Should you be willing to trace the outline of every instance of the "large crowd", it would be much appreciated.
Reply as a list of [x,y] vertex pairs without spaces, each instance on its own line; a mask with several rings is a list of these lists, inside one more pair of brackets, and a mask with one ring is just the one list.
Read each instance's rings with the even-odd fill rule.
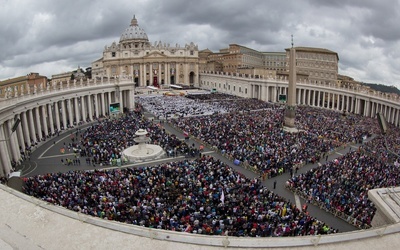
[[289,170],[294,166],[300,166],[311,162],[314,163],[334,149],[352,142],[357,142],[364,136],[371,136],[370,129],[374,127],[372,119],[362,118],[351,114],[344,115],[333,111],[303,107],[299,107],[297,111],[296,124],[299,129],[298,133],[286,132],[283,128],[284,109],[278,108],[270,108],[246,112],[231,112],[226,114],[195,117],[187,117],[179,119],[172,119],[171,122],[176,126],[221,152],[223,154],[242,163],[263,174],[272,177]]
[[[400,169],[397,159],[391,162],[388,158],[393,158],[385,152],[370,151],[367,142],[367,144],[338,158],[333,161],[328,162],[320,167],[294,177],[287,181],[288,188],[296,192],[323,207],[353,224],[361,228],[366,228],[370,226],[376,209],[372,202],[368,198],[368,191],[376,188],[395,187],[400,185]],[[376,143],[377,139],[372,142]]]
[[189,145],[172,134],[167,133],[161,124],[150,121],[144,118],[142,112],[130,112],[117,119],[103,119],[81,131],[75,134],[76,138],[69,146],[81,157],[86,157],[86,162],[95,166],[104,166],[112,164],[118,160],[125,162],[123,155],[123,151],[127,148],[135,144],[134,138],[137,130],[145,128],[152,143],[161,146],[167,152],[174,152],[174,155],[183,155],[193,157],[199,154],[199,150],[192,145]]
[[154,167],[128,168],[104,171],[98,170],[94,171],[58,173],[32,177],[25,180],[25,192],[52,204],[63,206],[75,211],[109,220],[113,220],[146,227],[199,234],[260,237],[269,237],[310,235],[334,233],[335,229],[299,210],[295,205],[262,186],[261,182],[257,179],[249,179],[218,160],[208,156],[202,156],[201,158],[159,165]]
[[[161,124],[145,119],[140,111],[127,113],[117,119],[111,120],[105,119],[91,126],[78,135],[72,147],[94,164],[108,164],[114,159],[122,158],[122,150],[134,144],[134,132],[144,127],[149,133],[152,143],[160,145],[168,152],[175,151],[198,158],[151,167],[59,173],[26,178],[25,192],[52,203],[101,218],[120,221],[142,226],[201,234],[263,237],[268,236],[290,236],[332,233],[337,231],[296,208],[293,204],[263,187],[260,179],[249,179],[213,158],[198,154],[198,150],[165,130]],[[359,143],[380,133],[376,120],[357,115],[310,107],[298,107],[296,113],[297,133],[286,132],[283,127],[284,110],[281,106],[250,99],[232,97],[222,94],[185,96],[142,96],[137,98],[138,104],[157,117],[166,117],[170,124],[208,145],[231,159],[251,168],[262,176],[271,178],[305,164],[317,162],[337,148],[354,143]],[[313,202],[321,204],[335,214],[339,212],[348,217],[349,222],[356,221],[358,226],[369,225],[375,212],[374,206],[367,198],[367,191],[373,188],[399,185],[398,171],[399,135],[396,129],[392,128],[393,134],[384,138],[378,136],[370,142],[334,161],[301,175],[294,175],[287,183],[289,188]],[[173,114],[172,119],[168,119],[167,114]],[[392,155],[389,148],[395,151]]]

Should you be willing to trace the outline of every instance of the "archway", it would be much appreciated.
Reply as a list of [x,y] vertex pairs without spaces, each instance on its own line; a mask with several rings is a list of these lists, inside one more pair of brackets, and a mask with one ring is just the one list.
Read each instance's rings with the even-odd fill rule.
[[191,73],[190,71],[189,78],[189,82],[190,86],[193,86],[194,84],[195,75],[193,71]]

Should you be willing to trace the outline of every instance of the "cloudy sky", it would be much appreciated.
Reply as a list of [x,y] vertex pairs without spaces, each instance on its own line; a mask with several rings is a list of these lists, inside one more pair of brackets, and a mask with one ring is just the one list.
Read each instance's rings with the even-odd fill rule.
[[158,41],[167,43],[184,45],[191,42],[197,44],[200,50],[207,48],[216,52],[232,43],[239,44],[260,51],[273,51],[282,52],[291,45],[291,34],[293,34],[295,46],[301,46],[325,48],[337,52],[339,56],[339,74],[348,75],[359,81],[385,84],[400,87],[400,0],[337,0],[217,0],[67,0],[0,0],[0,81],[34,72],[48,76],[76,69],[78,66],[85,68],[101,57],[104,46],[119,41],[120,36],[129,25],[131,18],[135,15],[141,28],[145,30],[151,43]]

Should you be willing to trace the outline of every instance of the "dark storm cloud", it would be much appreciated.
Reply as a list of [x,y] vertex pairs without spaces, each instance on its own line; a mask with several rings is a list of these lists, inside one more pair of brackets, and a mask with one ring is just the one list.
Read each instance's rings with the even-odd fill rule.
[[105,46],[118,41],[122,32],[129,26],[131,19],[135,14],[139,24],[146,32],[152,44],[158,40],[173,45],[177,43],[182,46],[191,42],[197,44],[200,50],[208,48],[216,52],[234,43],[262,51],[282,51],[290,46],[292,33],[295,46],[305,46],[325,48],[339,53],[339,73],[350,76],[360,81],[383,83],[391,85],[400,83],[400,76],[398,68],[400,55],[400,29],[396,28],[400,20],[400,9],[399,0],[380,1],[368,0],[345,0],[341,1],[319,0],[301,0],[297,1],[281,0],[266,1],[262,0],[233,1],[229,0],[214,1],[175,0],[162,1],[152,0],[116,0],[112,1],[100,0],[95,1],[83,0],[72,1],[32,0],[0,0],[0,45],[2,49],[0,56],[0,79],[22,75],[35,71],[48,76],[74,69],[78,66],[87,67],[95,60],[99,59]]

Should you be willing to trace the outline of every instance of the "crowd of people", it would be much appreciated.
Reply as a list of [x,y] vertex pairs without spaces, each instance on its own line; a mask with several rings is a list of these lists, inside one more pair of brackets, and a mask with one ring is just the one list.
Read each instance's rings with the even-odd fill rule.
[[[145,127],[152,142],[161,146],[168,152],[177,152],[198,158],[151,167],[118,169],[106,171],[58,173],[26,178],[25,192],[52,203],[101,218],[115,220],[148,227],[201,234],[263,237],[268,236],[290,236],[335,233],[334,229],[301,211],[292,204],[263,187],[259,179],[249,179],[213,158],[198,154],[198,149],[164,130],[161,124],[145,119],[141,112],[130,112],[117,119],[104,119],[82,131],[72,146],[92,163],[108,165],[110,161],[121,158],[124,149],[134,144],[134,132]],[[165,117],[169,113],[180,119],[167,119],[170,124],[208,145],[233,160],[250,167],[262,176],[273,177],[308,163],[315,163],[337,148],[379,134],[378,123],[372,118],[310,107],[297,107],[296,120],[297,133],[286,132],[283,127],[284,110],[282,106],[244,98],[232,97],[222,94],[209,94],[186,96],[141,96],[137,98],[138,104],[157,117]],[[389,147],[399,153],[398,131],[384,139],[378,136],[372,141],[334,161],[301,175],[294,175],[288,182],[288,187],[309,200],[320,203],[333,212],[337,211],[360,223],[358,226],[369,225],[375,212],[374,206],[367,198],[367,191],[373,188],[399,185],[397,158],[388,152]]]
[[[394,155],[387,151],[381,144],[383,137],[379,136],[378,138],[364,144],[357,150],[352,151],[332,161],[326,163],[318,168],[312,169],[305,173],[293,177],[287,182],[288,188],[316,203],[353,224],[361,228],[366,228],[370,227],[376,209],[372,202],[368,199],[368,191],[372,189],[379,188],[395,187],[400,185],[400,172],[398,155]],[[397,139],[399,135],[397,132]]]
[[275,237],[326,234],[337,232],[333,228],[299,210],[295,205],[265,188],[258,179],[249,179],[218,160],[207,155],[193,160],[167,163],[152,167],[126,168],[110,170],[80,171],[50,174],[26,178],[24,191],[28,194],[37,197],[47,202],[86,214],[109,220],[114,220],[145,227],[207,235],[220,235],[258,237]]
[[230,158],[239,161],[257,171],[270,177],[274,177],[280,173],[284,173],[294,166],[300,166],[310,162],[315,163],[334,149],[349,143],[357,141],[364,136],[371,136],[371,129],[378,126],[372,120],[349,114],[344,116],[340,113],[328,110],[318,110],[307,107],[298,107],[297,112],[296,123],[299,133],[286,132],[283,128],[284,109],[278,108],[270,108],[246,112],[233,112],[219,115],[192,117],[186,117],[179,119],[172,119],[171,123],[226,155]]
[[193,157],[199,154],[198,149],[192,145],[188,145],[186,142],[179,139],[174,135],[167,132],[160,123],[155,123],[144,118],[142,112],[130,112],[117,119],[103,119],[90,126],[76,134],[76,139],[71,143],[70,147],[77,153],[79,157],[86,157],[86,163],[95,166],[100,166],[113,165],[117,160],[123,163],[127,161],[123,156],[123,151],[127,148],[134,145],[135,131],[145,128],[152,143],[161,146],[167,152],[173,151],[177,155],[183,155]]

